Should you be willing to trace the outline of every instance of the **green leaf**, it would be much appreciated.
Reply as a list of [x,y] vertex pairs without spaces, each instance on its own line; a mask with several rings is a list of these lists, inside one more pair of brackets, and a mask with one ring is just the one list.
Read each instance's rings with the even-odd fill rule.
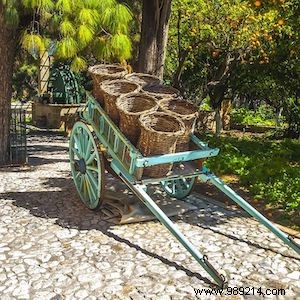
[[99,21],[99,15],[97,11],[93,9],[90,9],[84,8],[80,10],[79,17],[79,21],[83,24],[87,24],[91,26],[96,27]]
[[23,6],[29,9],[35,9],[39,8],[40,9],[49,11],[53,9],[54,8],[54,4],[52,0],[22,0]]
[[74,24],[70,21],[67,19],[66,19],[62,21],[60,25],[60,29],[61,33],[65,36],[74,36],[76,34],[76,30]]
[[29,33],[25,33],[22,38],[22,47],[27,50],[31,52],[41,51],[45,50],[45,42],[41,35]]
[[89,26],[85,25],[80,25],[78,31],[78,43],[83,47],[84,47],[92,41],[94,36],[94,32]]
[[114,53],[119,60],[126,60],[130,58],[131,56],[131,52],[132,48],[131,43],[127,35],[123,34],[115,34],[110,40],[110,44]]
[[65,37],[67,38],[64,38],[57,43],[57,54],[59,58],[72,58],[77,55],[76,54],[78,50],[78,45],[74,38],[70,37]]
[[71,0],[58,0],[56,4],[56,8],[60,11],[66,13],[71,13],[73,8],[73,1]]
[[71,67],[71,69],[76,72],[81,71],[85,69],[86,69],[87,65],[87,63],[84,59],[84,58],[77,56],[72,60]]
[[110,59],[112,55],[108,40],[109,39],[104,37],[100,37],[96,39],[95,42],[93,49],[94,54],[98,60],[108,60]]

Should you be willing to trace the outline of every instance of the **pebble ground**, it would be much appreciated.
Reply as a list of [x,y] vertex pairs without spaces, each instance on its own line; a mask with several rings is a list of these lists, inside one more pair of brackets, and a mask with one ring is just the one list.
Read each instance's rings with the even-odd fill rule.
[[[300,256],[286,246],[270,232],[253,219],[244,215],[240,211],[227,209],[196,194],[189,196],[187,200],[199,208],[172,219],[180,229],[199,250],[206,255],[213,266],[227,275],[230,288],[253,288],[255,292],[250,291],[250,295],[234,295],[210,296],[196,294],[195,289],[209,289],[211,285],[209,276],[159,222],[153,221],[136,224],[118,225],[103,220],[103,215],[89,210],[81,203],[69,173],[67,139],[58,135],[46,136],[34,135],[29,138],[30,168],[0,169],[0,299],[137,299],[300,299]],[[114,189],[117,193],[130,194],[125,186],[112,177],[108,177],[108,189]],[[261,287],[263,292],[284,289],[285,296],[259,296],[256,291]],[[155,188],[154,198],[161,199],[165,195]]]

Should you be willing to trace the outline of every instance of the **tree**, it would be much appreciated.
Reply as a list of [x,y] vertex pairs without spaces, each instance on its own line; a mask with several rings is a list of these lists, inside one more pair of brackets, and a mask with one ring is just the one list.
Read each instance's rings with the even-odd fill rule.
[[100,60],[115,60],[122,61],[128,59],[131,53],[131,44],[128,34],[128,30],[131,14],[127,6],[119,3],[115,0],[108,0],[102,1],[92,0],[0,0],[0,99],[0,165],[7,164],[9,155],[10,100],[12,93],[12,79],[14,62],[19,43],[26,49],[35,54],[46,49],[55,41],[55,55],[57,59],[68,60],[75,71],[87,67],[85,57],[93,56]]
[[141,35],[139,50],[139,71],[159,76],[161,78],[163,77],[165,54],[168,36],[169,21],[171,10],[171,0],[157,0],[155,1],[143,0]]
[[[221,103],[229,89],[229,84],[232,76],[240,65],[258,63],[263,65],[269,63],[269,57],[276,48],[275,37],[287,33],[292,38],[294,34],[291,25],[284,20],[297,10],[289,10],[292,4],[297,6],[296,0],[286,1],[266,1],[224,0],[215,1],[193,0],[174,0],[173,12],[172,16],[168,57],[168,67],[169,77],[173,77],[174,86],[184,89],[182,78],[186,79],[188,75],[193,78],[200,76],[201,81],[197,84],[202,86],[202,96],[209,95],[211,103],[216,112],[217,130],[218,135],[221,129],[220,114]],[[175,67],[173,61],[177,62]],[[188,82],[193,81],[188,78]]]
[[273,108],[276,116],[277,125],[279,126],[280,116],[283,115],[288,125],[288,135],[292,137],[300,137],[300,105],[299,101],[300,89],[299,85],[300,77],[299,69],[300,71],[299,54],[295,50],[295,40],[291,40],[288,36],[281,36],[277,44],[276,52],[269,59],[269,63],[265,65],[261,64],[244,65],[240,66],[232,78],[230,85],[231,85],[239,97],[247,97],[249,101],[263,100]]

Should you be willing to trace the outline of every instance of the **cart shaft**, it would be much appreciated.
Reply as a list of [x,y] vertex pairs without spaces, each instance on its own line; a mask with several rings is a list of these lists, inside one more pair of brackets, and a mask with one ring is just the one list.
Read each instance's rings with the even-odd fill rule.
[[122,173],[116,170],[119,176],[122,180],[132,191],[147,207],[155,216],[171,233],[187,250],[202,267],[207,271],[217,284],[218,286],[223,287],[226,283],[225,277],[217,272],[217,270],[207,261],[207,256],[201,254],[195,247],[184,235],[178,228],[166,215],[158,206],[146,192],[147,186],[140,184],[133,184],[126,179],[126,177],[122,176]]
[[300,254],[300,246],[291,237],[284,233],[279,229],[271,222],[260,213],[246,201],[236,193],[233,190],[214,174],[209,172],[209,170],[205,168],[203,174],[199,175],[200,179],[205,182],[210,182],[229,197],[236,203],[240,206],[248,213],[255,218],[261,223],[265,226],[284,242],[286,244],[296,251],[296,253]]

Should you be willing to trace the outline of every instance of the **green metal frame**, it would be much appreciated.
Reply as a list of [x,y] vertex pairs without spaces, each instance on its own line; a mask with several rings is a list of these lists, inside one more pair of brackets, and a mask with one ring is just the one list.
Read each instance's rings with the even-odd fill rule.
[[[225,277],[217,272],[215,268],[209,263],[207,257],[199,252],[188,240],[156,204],[147,193],[147,185],[152,184],[160,184],[164,187],[168,194],[179,198],[183,198],[189,193],[196,178],[200,178],[204,182],[210,181],[218,188],[270,230],[277,236],[298,253],[300,253],[300,247],[293,239],[282,232],[225,184],[205,167],[199,169],[195,168],[192,172],[185,174],[174,174],[161,178],[139,178],[141,169],[147,167],[166,163],[183,162],[215,156],[219,153],[219,149],[210,149],[207,144],[198,139],[195,135],[191,135],[191,139],[198,148],[197,150],[170,154],[145,157],[132,145],[111,120],[99,104],[89,95],[85,109],[82,113],[82,118],[92,126],[95,134],[101,143],[106,149],[108,155],[112,158],[110,164],[112,169],[120,178],[129,187],[157,218],[186,249],[209,274],[218,285],[223,287],[226,283]],[[189,182],[184,188],[183,182]]]
[[53,65],[50,70],[50,75],[47,88],[48,92],[52,93],[54,99],[58,99],[58,103],[63,104],[80,104],[81,100],[80,90],[76,79],[74,74],[68,65]]

